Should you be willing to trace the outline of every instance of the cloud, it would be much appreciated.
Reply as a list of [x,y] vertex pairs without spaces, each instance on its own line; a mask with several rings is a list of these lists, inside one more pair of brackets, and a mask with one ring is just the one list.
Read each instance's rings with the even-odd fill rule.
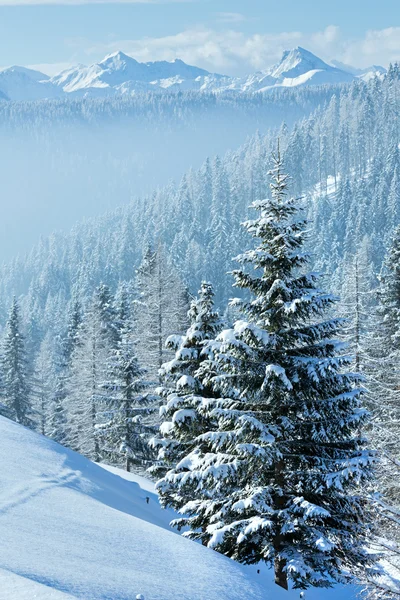
[[[256,70],[263,70],[281,59],[283,51],[300,45],[310,50],[328,62],[334,58],[345,63],[360,67],[366,67],[372,64],[381,64],[386,67],[390,63],[400,59],[400,28],[395,27],[382,30],[367,31],[364,36],[354,40],[344,39],[339,28],[331,24],[324,29],[308,34],[298,31],[292,31],[277,33],[260,33],[246,34],[231,27],[221,31],[199,26],[172,35],[160,37],[145,37],[138,39],[115,40],[104,42],[92,42],[85,38],[76,38],[64,40],[66,45],[71,49],[73,56],[86,57],[85,62],[94,62],[100,60],[107,54],[120,49],[140,61],[169,60],[180,58],[186,62],[216,72],[232,75],[244,75]],[[40,69],[52,75],[57,69],[48,64]]]
[[380,30],[369,30],[362,39],[354,40],[344,44],[341,59],[348,62],[358,64],[362,67],[366,67],[372,64],[382,64],[386,67],[389,62],[400,62],[400,27],[391,27]]
[[85,51],[88,56],[95,60],[113,51],[121,50],[141,61],[162,60],[172,60],[177,57],[189,63],[217,72],[241,75],[253,70],[264,69],[280,59],[284,50],[300,45],[328,58],[335,55],[333,51],[340,36],[338,28],[330,26],[323,30],[311,35],[306,35],[300,32],[283,32],[275,34],[254,34],[248,35],[232,29],[221,31],[200,27],[193,28],[173,35],[156,38],[148,37],[132,40],[121,40],[104,43],[91,44],[82,40],[69,40],[69,45],[79,52]]

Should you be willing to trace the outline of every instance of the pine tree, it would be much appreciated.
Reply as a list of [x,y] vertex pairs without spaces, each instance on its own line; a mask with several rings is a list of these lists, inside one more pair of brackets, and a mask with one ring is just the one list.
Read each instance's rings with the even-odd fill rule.
[[71,301],[68,309],[67,326],[67,330],[65,338],[63,342],[65,362],[68,367],[77,342],[79,329],[82,322],[82,314],[80,302],[76,300]]
[[102,457],[118,465],[124,460],[127,472],[131,470],[132,464],[146,468],[153,454],[148,444],[149,437],[155,432],[155,427],[150,424],[148,417],[155,410],[151,396],[145,393],[146,385],[144,381],[145,371],[139,365],[135,351],[136,344],[132,339],[132,331],[127,327],[120,331],[120,340],[116,349],[111,350],[106,371],[107,379],[102,385],[104,393],[101,403],[101,424],[97,427],[97,431]]
[[[167,401],[160,409],[160,414],[164,421],[161,430],[164,438],[152,439],[152,445],[159,448],[159,463],[151,471],[158,474],[165,473],[166,469],[173,467],[179,462],[179,458],[185,456],[196,444],[196,434],[205,430],[206,425],[201,414],[197,409],[199,401],[205,397],[214,396],[212,387],[203,384],[199,375],[203,361],[207,360],[207,343],[214,339],[222,328],[222,321],[214,307],[214,292],[210,283],[202,282],[197,298],[192,301],[189,313],[190,326],[184,336],[170,336],[167,340],[167,346],[176,352],[174,358],[162,366],[161,373],[164,384],[160,391],[161,396]],[[159,483],[162,503],[174,506],[173,498],[174,488],[166,480]]]
[[21,327],[19,306],[15,297],[14,297],[6,326],[6,330],[3,348],[2,368],[3,374],[2,391],[5,404],[11,412],[12,418],[22,425],[33,428],[34,426],[34,420],[31,400],[32,394],[32,387],[29,378],[29,374],[25,346],[25,340],[21,332]]
[[41,344],[34,364],[35,382],[35,390],[34,399],[35,411],[38,417],[38,430],[42,435],[46,435],[47,427],[48,411],[53,392],[53,388],[55,381],[55,372],[53,367],[54,349],[53,336],[48,333],[43,340]]
[[[350,360],[340,354],[340,345],[332,339],[340,328],[340,320],[323,318],[324,312],[334,304],[334,297],[318,290],[316,273],[303,273],[309,258],[303,251],[306,222],[299,220],[297,202],[287,196],[288,177],[284,174],[279,151],[272,170],[271,199],[255,202],[252,207],[261,213],[259,217],[244,224],[259,244],[239,257],[240,264],[251,266],[251,272],[243,268],[234,272],[236,286],[248,293],[248,300],[238,301],[244,318],[218,336],[209,377],[222,397],[197,403],[205,418],[217,420],[217,430],[198,434],[198,445],[164,478],[172,489],[173,503],[185,516],[178,524],[190,526],[187,535],[243,563],[265,562],[274,565],[276,583],[287,590],[289,579],[296,588],[329,587],[335,582],[343,582],[371,560],[365,550],[367,530],[364,503],[358,488],[359,483],[368,478],[374,459],[359,431],[367,418],[367,412],[361,408],[357,376],[343,372]],[[219,371],[214,375],[216,362]]]
[[142,263],[138,271],[137,282],[139,293],[139,299],[136,307],[137,329],[139,342],[138,350],[143,366],[147,371],[149,379],[152,384],[159,383],[159,370],[171,353],[164,345],[165,339],[172,334],[179,334],[186,328],[188,304],[187,292],[177,272],[164,247],[160,244],[156,250],[147,249]]
[[68,383],[68,414],[69,446],[94,460],[100,460],[100,450],[98,437],[96,433],[97,427],[100,423],[99,409],[104,395],[103,385],[109,353],[118,346],[118,330],[112,297],[107,286],[101,285],[96,289],[88,310],[79,328],[74,350],[71,359],[71,368]]
[[50,401],[47,413],[48,413],[46,425],[46,435],[62,445],[66,445],[68,442],[68,426],[66,404],[67,395],[66,378],[66,373],[64,369],[61,368],[56,371],[54,385],[54,389]]

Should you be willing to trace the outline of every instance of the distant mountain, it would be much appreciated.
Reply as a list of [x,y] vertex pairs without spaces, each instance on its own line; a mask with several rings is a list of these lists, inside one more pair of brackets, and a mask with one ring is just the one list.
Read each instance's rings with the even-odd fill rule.
[[106,97],[120,95],[133,95],[140,92],[151,91],[161,93],[168,91],[202,91],[220,93],[232,91],[240,93],[245,92],[262,93],[278,87],[291,87],[317,85],[346,84],[358,77],[366,80],[375,75],[382,75],[386,70],[376,66],[364,70],[352,68],[337,61],[328,64],[304,48],[298,47],[284,53],[279,63],[264,71],[260,71],[245,77],[231,77],[213,73],[187,64],[181,60],[148,62],[142,63],[119,51],[107,56],[101,61],[88,66],[82,65],[74,66],[50,78],[42,73],[22,67],[12,67],[0,71],[0,97],[12,100],[35,100],[45,98],[57,98],[69,96],[80,97]]
[[208,71],[188,65],[178,58],[171,62],[163,61],[141,63],[121,52],[117,52],[109,55],[99,63],[88,66],[80,65],[71,68],[51,78],[50,82],[54,85],[60,87],[64,92],[84,94],[105,95],[124,93],[170,87],[177,83],[188,81],[194,82],[197,78],[203,78],[209,75]]
[[10,100],[35,100],[58,97],[63,94],[49,81],[48,76],[38,71],[18,66],[13,66],[0,71],[0,96]]
[[337,68],[347,72],[358,78],[368,81],[370,79],[375,76],[381,77],[388,71],[384,67],[377,65],[372,65],[369,67],[362,69],[351,66],[336,60],[332,60],[331,65]]
[[301,47],[298,47],[289,51],[285,51],[280,62],[264,72],[256,73],[245,79],[242,84],[242,89],[248,91],[253,91],[264,92],[271,88],[280,87],[291,87],[307,85],[318,85],[348,83],[355,79],[352,75],[342,70],[327,64],[315,55]]

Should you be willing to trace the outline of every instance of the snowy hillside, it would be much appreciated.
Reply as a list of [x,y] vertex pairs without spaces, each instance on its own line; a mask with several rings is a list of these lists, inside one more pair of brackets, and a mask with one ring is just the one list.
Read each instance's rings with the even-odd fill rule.
[[11,100],[30,100],[63,96],[86,97],[105,97],[123,95],[133,95],[139,92],[192,91],[202,91],[219,93],[232,92],[264,92],[281,87],[295,87],[309,85],[323,85],[349,83],[357,77],[368,79],[385,71],[382,67],[374,67],[364,70],[358,70],[334,61],[329,65],[313,54],[300,46],[289,51],[285,51],[280,62],[264,71],[257,72],[245,77],[231,77],[212,73],[178,60],[141,63],[120,51],[107,56],[101,61],[88,66],[84,65],[73,66],[51,78],[31,70],[20,67],[11,67],[0,72],[0,94]]
[[[274,600],[298,598],[299,592],[283,592],[274,585],[268,572],[257,574],[255,568],[246,568],[218,554],[167,530],[171,515],[159,508],[151,483],[133,475],[127,475],[128,481],[92,463],[79,455],[0,416],[0,522],[2,542],[0,546],[0,600],[65,600],[73,598],[131,600],[141,593],[148,600]],[[307,591],[307,600],[350,600],[355,598],[355,589]]]

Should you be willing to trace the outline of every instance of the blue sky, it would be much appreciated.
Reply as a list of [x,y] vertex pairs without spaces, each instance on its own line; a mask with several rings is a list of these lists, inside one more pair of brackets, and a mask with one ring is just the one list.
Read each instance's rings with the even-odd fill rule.
[[327,60],[333,58],[362,67],[375,63],[387,65],[389,61],[400,60],[400,0],[179,0],[104,1],[96,0],[0,0],[0,67],[14,64],[38,66],[50,74],[69,64],[80,62],[88,64],[99,60],[109,53],[119,49],[141,60],[170,60],[176,57],[213,71],[240,74],[267,67],[278,59],[284,49],[302,45]]

